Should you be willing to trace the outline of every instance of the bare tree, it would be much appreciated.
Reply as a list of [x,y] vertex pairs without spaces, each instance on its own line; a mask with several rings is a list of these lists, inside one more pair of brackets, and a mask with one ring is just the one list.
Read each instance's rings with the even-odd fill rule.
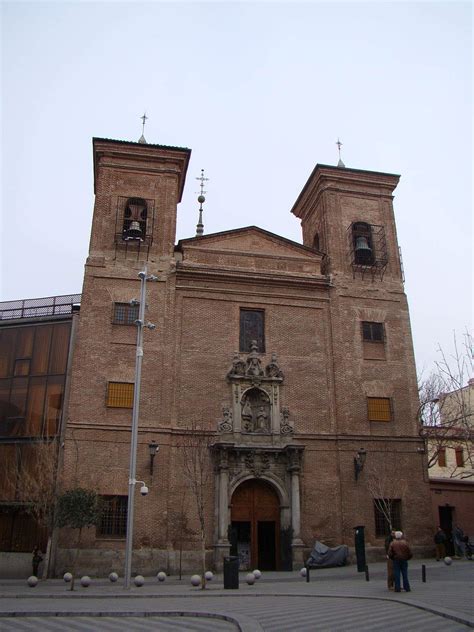
[[198,532],[201,548],[201,586],[203,590],[206,586],[205,574],[206,570],[206,525],[207,521],[206,510],[206,499],[212,479],[213,472],[210,455],[210,449],[213,435],[207,431],[199,428],[196,423],[192,422],[180,439],[177,446],[181,456],[184,477],[189,487],[189,491],[194,502],[198,521]]
[[454,334],[454,353],[448,357],[440,346],[439,351],[441,359],[436,364],[436,370],[426,379],[422,381],[419,388],[420,398],[420,406],[418,412],[418,420],[420,424],[420,434],[426,442],[429,469],[444,460],[447,448],[460,451],[461,458],[446,463],[446,475],[451,478],[474,478],[474,390],[468,382],[473,373],[473,340],[470,334],[466,332],[461,349]]
[[407,488],[407,479],[400,480],[396,475],[397,467],[396,463],[389,459],[387,454],[377,461],[373,461],[365,466],[365,483],[368,491],[373,500],[375,506],[384,517],[388,531],[391,531],[394,527],[393,522],[395,515],[395,509],[396,505],[405,495]]
[[170,511],[170,521],[174,526],[173,532],[174,536],[173,541],[175,548],[178,548],[179,553],[178,568],[179,579],[182,580],[182,559],[183,547],[185,540],[195,534],[189,526],[188,514],[189,508],[189,499],[187,486],[183,486],[183,488],[178,492],[179,496],[179,501],[177,506]]

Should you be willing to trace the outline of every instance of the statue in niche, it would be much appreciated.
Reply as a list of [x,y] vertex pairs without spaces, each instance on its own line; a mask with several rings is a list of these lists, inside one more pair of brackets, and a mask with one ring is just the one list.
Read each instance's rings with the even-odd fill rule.
[[274,351],[272,354],[270,363],[266,366],[266,376],[269,377],[284,378],[283,373],[280,368],[277,362],[277,356]]
[[257,350],[258,349],[257,342],[253,339],[251,346],[251,351],[247,358],[246,365],[245,375],[250,376],[260,377],[264,375],[264,372],[261,366],[261,361],[258,355]]
[[256,416],[255,433],[264,433],[268,432],[269,428],[268,423],[268,415],[265,410],[264,406],[260,406],[257,411]]
[[246,365],[245,361],[240,358],[238,352],[235,352],[231,367],[227,375],[229,376],[233,375],[236,376],[244,376],[246,369]]
[[255,433],[261,434],[270,432],[270,401],[268,395],[259,389],[253,388],[246,392],[241,402],[242,408],[241,412],[242,424],[242,428],[244,432]]
[[246,398],[243,404],[241,416],[242,420],[242,424],[244,431],[249,432],[253,432],[253,413],[252,408],[250,402],[248,398]]

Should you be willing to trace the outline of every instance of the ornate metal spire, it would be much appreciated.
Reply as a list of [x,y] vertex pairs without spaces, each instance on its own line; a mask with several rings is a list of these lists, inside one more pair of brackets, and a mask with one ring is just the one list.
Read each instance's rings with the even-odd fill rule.
[[149,117],[146,116],[146,112],[144,112],[144,114],[140,117],[142,120],[142,134],[138,142],[142,144],[146,144],[147,142],[144,136],[144,129],[146,121]]
[[345,167],[345,165],[342,160],[341,157],[341,148],[343,143],[341,142],[339,138],[338,139],[336,143],[336,144],[338,147],[339,156],[339,160],[337,166],[340,167]]
[[208,193],[204,189],[204,182],[210,180],[204,177],[204,169],[201,169],[201,173],[200,177],[195,178],[200,181],[200,193],[197,199],[200,205],[199,212],[199,216],[198,223],[196,227],[196,236],[202,236],[204,233],[204,227],[202,219],[203,206],[202,206],[206,199],[203,193]]

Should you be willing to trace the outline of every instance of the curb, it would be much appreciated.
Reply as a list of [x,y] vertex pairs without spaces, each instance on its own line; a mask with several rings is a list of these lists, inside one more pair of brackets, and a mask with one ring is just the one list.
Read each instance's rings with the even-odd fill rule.
[[161,618],[193,617],[207,619],[218,619],[227,621],[233,624],[238,628],[239,632],[264,632],[258,621],[249,618],[245,615],[230,615],[226,613],[216,612],[186,611],[148,611],[144,612],[126,611],[119,612],[97,611],[71,611],[65,612],[31,611],[26,613],[10,612],[4,612],[0,613],[0,618],[14,618],[47,617],[63,618],[70,617],[97,617],[126,618],[131,617],[135,618],[163,617]]

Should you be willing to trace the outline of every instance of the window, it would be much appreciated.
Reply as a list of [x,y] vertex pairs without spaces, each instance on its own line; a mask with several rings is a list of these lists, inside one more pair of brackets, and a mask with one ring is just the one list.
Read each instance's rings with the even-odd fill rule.
[[139,305],[132,305],[128,303],[114,303],[113,322],[115,324],[126,325],[130,325],[134,324],[139,317]]
[[314,236],[313,241],[313,247],[314,249],[319,251],[320,249],[320,238],[318,233],[317,232]]
[[140,241],[144,241],[146,235],[147,205],[145,200],[141,198],[131,198],[127,200],[124,212],[124,218],[122,232],[122,239],[125,241],[131,241],[135,240]]
[[446,448],[442,447],[438,449],[438,459],[437,457],[439,467],[446,467]]
[[127,512],[128,496],[102,496],[101,498],[103,503],[100,522],[97,529],[97,535],[102,537],[121,538],[125,538],[126,534]]
[[107,392],[107,407],[129,408],[133,408],[134,385],[133,383],[113,382],[109,382]]
[[459,467],[463,467],[464,465],[464,461],[463,448],[458,446],[455,450],[456,466]]
[[364,341],[371,342],[384,343],[384,327],[383,323],[371,322],[364,321],[362,324],[362,336]]
[[368,421],[380,421],[384,422],[392,420],[391,407],[391,402],[390,398],[376,398],[371,397],[367,398],[368,414]]
[[[401,500],[399,499],[379,498],[381,499],[374,499],[374,507],[375,529],[376,537],[384,537],[389,534],[390,530],[402,530],[401,517]],[[390,521],[389,523],[388,517],[390,517]]]
[[264,310],[258,310],[240,309],[240,341],[239,343],[241,352],[250,352],[252,341],[256,340],[257,346],[257,350],[260,354],[265,352],[264,328]]
[[354,253],[354,262],[359,265],[371,266],[375,264],[375,259],[372,238],[372,230],[370,225],[364,222],[357,222],[352,225],[352,237]]

